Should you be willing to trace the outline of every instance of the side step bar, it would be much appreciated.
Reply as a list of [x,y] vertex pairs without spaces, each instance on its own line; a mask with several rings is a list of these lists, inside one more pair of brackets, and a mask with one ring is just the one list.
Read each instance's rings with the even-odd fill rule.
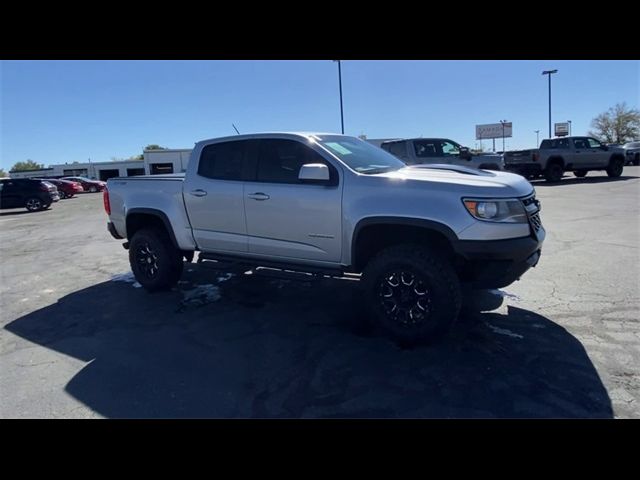
[[[259,267],[281,270],[286,274],[292,273],[295,274],[312,274],[312,275],[341,277],[345,276],[344,270],[312,266],[294,264],[279,262],[256,260],[252,262],[246,258],[240,258],[229,255],[217,254],[210,254],[200,252],[197,263],[209,262],[220,264],[220,269],[231,268],[244,268],[254,270]],[[216,268],[213,264],[211,267]]]

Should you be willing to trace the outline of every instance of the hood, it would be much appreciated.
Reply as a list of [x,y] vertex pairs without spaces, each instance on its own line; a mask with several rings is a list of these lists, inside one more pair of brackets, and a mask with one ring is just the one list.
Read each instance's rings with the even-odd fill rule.
[[494,196],[499,198],[520,197],[531,194],[534,190],[532,185],[523,177],[516,174],[500,171],[481,170],[460,166],[444,164],[436,164],[426,165],[422,164],[406,167],[396,171],[379,174],[374,176],[420,183],[431,183],[431,188],[445,190],[458,189],[463,195],[489,197]]

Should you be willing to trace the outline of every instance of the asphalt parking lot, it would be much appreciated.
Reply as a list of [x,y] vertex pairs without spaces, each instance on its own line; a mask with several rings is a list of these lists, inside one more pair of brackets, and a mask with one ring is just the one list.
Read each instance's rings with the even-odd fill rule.
[[355,281],[332,279],[305,282],[272,278],[260,272],[221,272],[205,265],[189,264],[179,286],[171,292],[148,294],[131,279],[126,250],[106,232],[106,219],[100,194],[88,194],[55,203],[50,211],[31,213],[21,210],[0,210],[0,416],[4,418],[181,417],[248,417],[521,418],[640,418],[640,167],[626,167],[622,177],[614,180],[597,171],[580,180],[568,173],[560,185],[533,182],[542,205],[542,219],[548,233],[540,263],[518,282],[504,289],[493,311],[463,316],[449,339],[436,345],[403,349],[378,334],[360,328]]

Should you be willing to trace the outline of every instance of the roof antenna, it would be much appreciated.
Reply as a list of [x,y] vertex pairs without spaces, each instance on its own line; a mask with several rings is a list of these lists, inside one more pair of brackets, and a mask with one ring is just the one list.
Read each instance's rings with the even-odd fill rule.
[[232,122],[232,125],[238,135],[240,134],[240,133],[234,124]]

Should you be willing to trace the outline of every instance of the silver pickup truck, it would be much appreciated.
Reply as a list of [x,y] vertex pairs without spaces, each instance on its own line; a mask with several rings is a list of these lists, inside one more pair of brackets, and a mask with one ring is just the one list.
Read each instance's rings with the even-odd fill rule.
[[151,291],[171,288],[181,276],[184,260],[191,261],[198,250],[198,261],[234,261],[253,269],[260,266],[326,275],[360,274],[364,303],[380,326],[395,339],[410,342],[436,337],[447,331],[459,314],[463,289],[500,288],[510,284],[538,262],[545,235],[533,186],[520,176],[504,172],[491,172],[449,165],[408,166],[390,154],[355,137],[331,134],[291,133],[266,133],[205,140],[195,145],[185,174],[110,178],[104,196],[109,232],[117,239],[124,239],[133,273],[142,286]]
[[559,182],[566,171],[572,171],[576,177],[584,177],[591,170],[605,170],[610,177],[618,177],[622,174],[625,161],[624,151],[619,148],[611,148],[591,137],[563,137],[542,140],[539,149],[505,152],[505,169],[533,179],[543,175],[548,182]]

